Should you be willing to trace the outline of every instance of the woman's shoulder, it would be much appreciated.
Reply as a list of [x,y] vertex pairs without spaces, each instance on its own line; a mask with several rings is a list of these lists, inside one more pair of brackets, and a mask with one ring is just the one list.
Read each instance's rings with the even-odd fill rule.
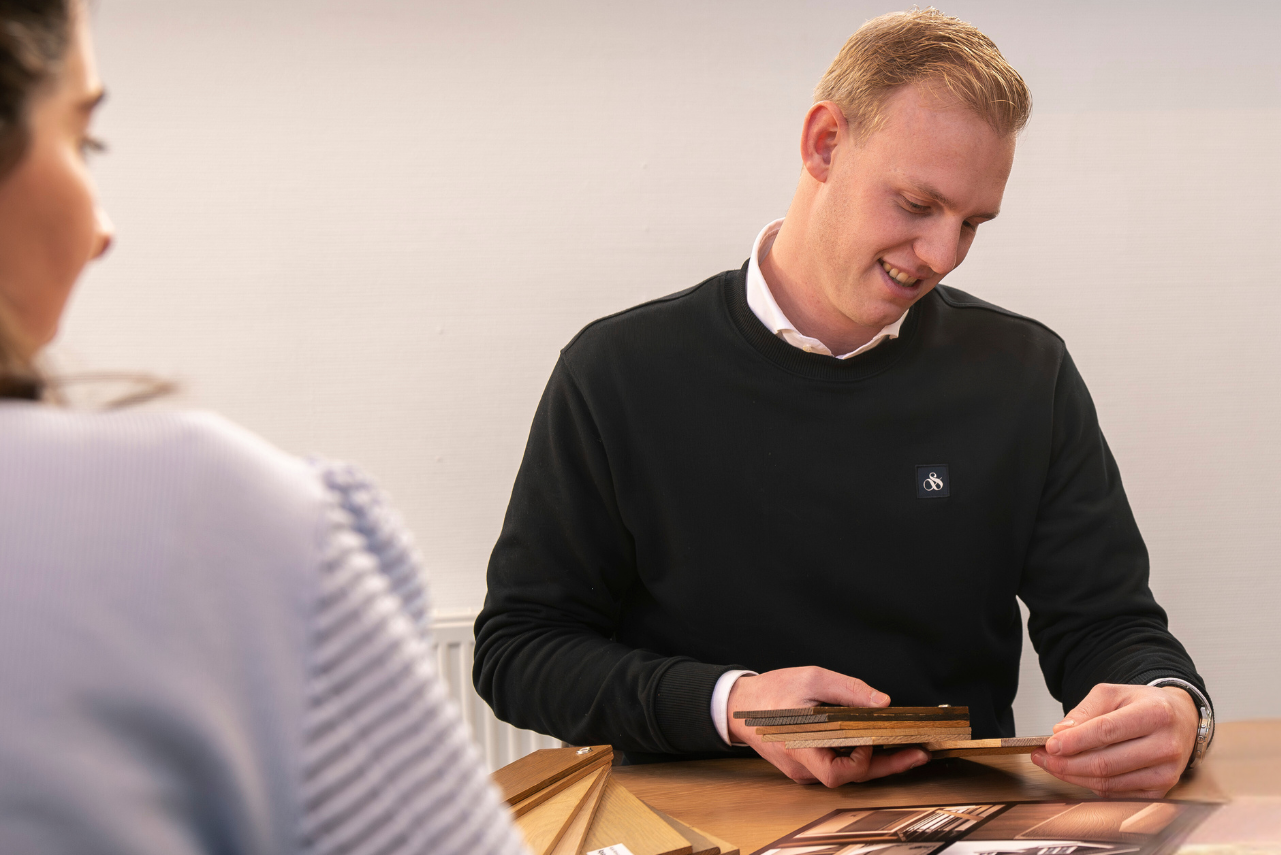
[[131,480],[164,481],[154,476],[166,472],[174,479],[189,480],[194,477],[231,481],[247,478],[256,483],[279,481],[317,481],[309,466],[300,458],[282,451],[254,433],[214,413],[202,411],[128,411],[88,412],[17,402],[0,402],[0,462],[12,476],[26,470],[53,477],[61,471],[77,471],[86,474],[132,473]]
[[0,513],[36,513],[68,524],[80,516],[90,528],[154,529],[157,523],[191,534],[196,529],[242,538],[253,535],[274,540],[291,539],[300,547],[315,540],[324,515],[328,491],[315,467],[224,418],[208,412],[167,412],[129,411],[98,413],[6,402],[0,405]]

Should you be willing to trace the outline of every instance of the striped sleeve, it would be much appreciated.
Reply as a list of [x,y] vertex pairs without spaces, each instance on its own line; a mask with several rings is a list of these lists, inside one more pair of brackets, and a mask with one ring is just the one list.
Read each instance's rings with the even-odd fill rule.
[[351,466],[319,462],[314,463],[332,499],[327,546],[313,624],[312,654],[303,727],[300,849],[318,855],[390,855],[394,853],[508,853],[520,855],[527,852],[487,776],[436,670],[429,628],[429,610],[419,562],[403,525],[365,475]]

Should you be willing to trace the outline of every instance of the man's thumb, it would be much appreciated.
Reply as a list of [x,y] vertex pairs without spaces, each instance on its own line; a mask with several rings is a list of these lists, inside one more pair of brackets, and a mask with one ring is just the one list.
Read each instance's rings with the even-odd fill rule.
[[861,707],[884,707],[889,705],[891,699],[884,693],[876,690],[859,679],[824,670],[822,674],[822,685],[815,698],[823,702],[844,706]]

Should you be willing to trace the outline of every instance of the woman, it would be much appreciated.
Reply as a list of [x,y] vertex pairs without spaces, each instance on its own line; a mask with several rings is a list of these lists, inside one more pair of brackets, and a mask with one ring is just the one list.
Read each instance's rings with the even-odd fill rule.
[[103,253],[112,239],[86,167],[92,113],[102,97],[81,0],[0,0],[0,734],[0,852],[185,853],[208,852],[519,852],[523,849],[434,673],[419,566],[398,521],[363,475],[347,466],[302,462],[211,415],[82,414],[43,405],[33,360],[53,335],[70,290],[85,264]]

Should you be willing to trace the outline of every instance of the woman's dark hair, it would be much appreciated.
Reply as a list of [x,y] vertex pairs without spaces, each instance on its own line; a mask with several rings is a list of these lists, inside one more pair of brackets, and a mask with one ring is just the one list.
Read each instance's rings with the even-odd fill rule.
[[[71,32],[72,0],[0,0],[0,183],[21,160],[29,143],[28,108],[37,91],[55,77],[67,50]],[[7,338],[4,330],[0,328],[0,397],[39,398],[41,385],[32,367],[24,364]]]
[[27,109],[34,93],[44,84],[55,76],[66,53],[70,36],[71,0],[0,0],[0,180],[21,158],[28,142]]

